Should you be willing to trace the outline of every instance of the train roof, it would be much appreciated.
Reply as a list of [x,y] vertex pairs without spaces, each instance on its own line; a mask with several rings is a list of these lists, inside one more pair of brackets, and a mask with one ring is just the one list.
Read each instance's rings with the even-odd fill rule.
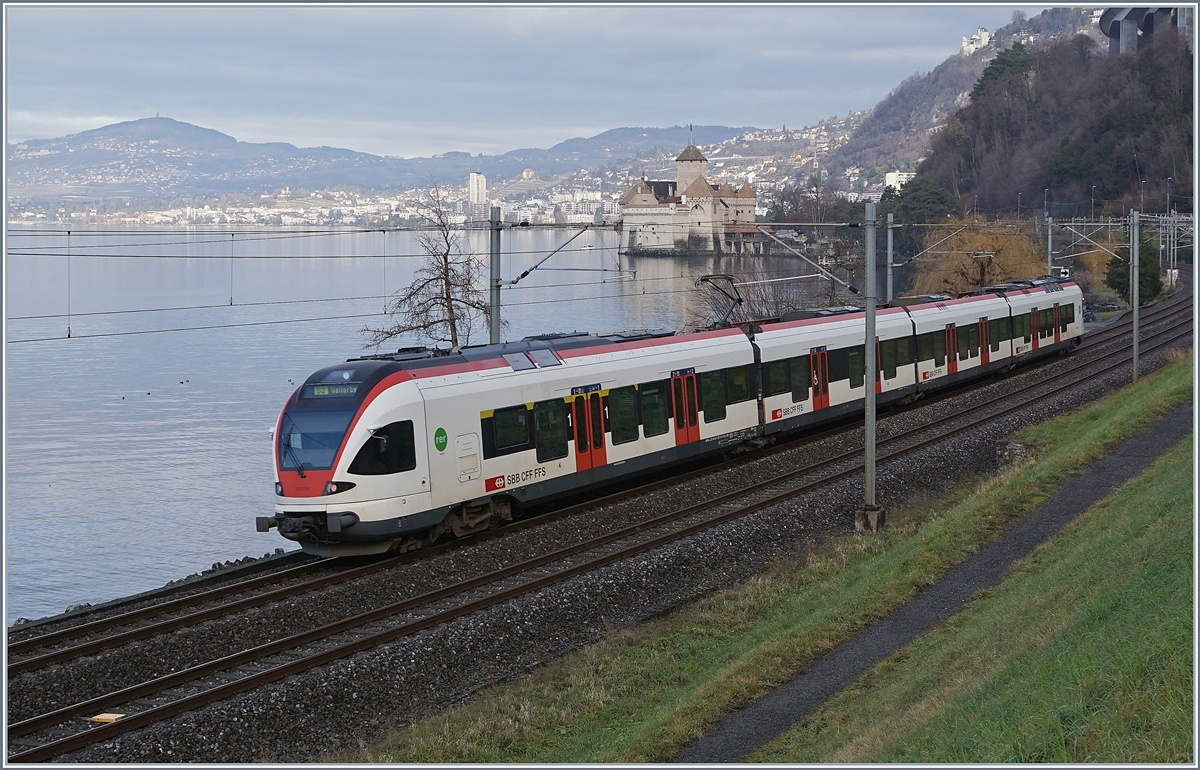
[[[600,348],[635,342],[679,336],[677,332],[669,330],[641,330],[599,335],[579,331],[528,336],[520,340],[495,344],[486,344],[462,347],[457,353],[438,348],[418,347],[401,348],[393,353],[374,354],[347,359],[347,362],[372,361],[399,363],[393,370],[417,370],[432,367],[443,367],[457,363],[467,363],[503,359],[512,364],[514,360],[520,362],[526,353],[530,353],[537,360],[534,351],[545,350],[560,352],[585,348]],[[515,359],[508,358],[515,355]]]

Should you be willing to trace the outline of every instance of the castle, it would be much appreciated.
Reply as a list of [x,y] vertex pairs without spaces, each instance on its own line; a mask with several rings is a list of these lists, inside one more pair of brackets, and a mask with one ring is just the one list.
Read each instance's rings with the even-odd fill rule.
[[716,189],[705,178],[707,160],[694,145],[689,145],[676,159],[677,181],[648,181],[644,179],[630,187],[620,200],[621,212],[620,242],[622,251],[629,253],[680,252],[763,253],[763,239],[755,224],[756,196],[747,183],[735,191],[727,181]]

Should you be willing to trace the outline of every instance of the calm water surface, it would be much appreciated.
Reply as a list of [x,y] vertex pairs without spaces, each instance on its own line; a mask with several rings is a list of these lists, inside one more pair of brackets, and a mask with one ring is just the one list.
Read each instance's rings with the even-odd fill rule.
[[[256,533],[253,518],[273,510],[272,443],[268,432],[288,396],[313,370],[364,352],[363,326],[382,323],[383,295],[408,283],[420,252],[409,234],[327,232],[314,236],[281,238],[279,233],[216,233],[199,230],[73,230],[69,245],[64,233],[11,229],[6,233],[5,622],[54,614],[77,602],[95,603],[157,587],[225,560],[296,546],[275,533]],[[680,328],[688,323],[695,275],[762,268],[745,260],[618,259],[615,232],[587,232],[503,296],[507,340],[545,332]],[[504,233],[503,275],[512,278],[563,243],[574,231],[515,231]],[[487,254],[487,232],[470,234],[476,253]]]

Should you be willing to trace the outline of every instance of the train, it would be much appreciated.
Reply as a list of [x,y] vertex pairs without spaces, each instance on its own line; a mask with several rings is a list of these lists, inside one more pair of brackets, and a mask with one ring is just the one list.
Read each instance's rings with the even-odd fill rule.
[[[350,359],[314,372],[286,401],[273,430],[276,499],[273,515],[256,517],[258,532],[277,532],[318,556],[347,556],[411,550],[452,535],[460,537],[509,522],[528,507],[624,480],[648,471],[710,455],[765,446],[782,434],[804,430],[863,411],[865,400],[864,309],[850,306],[788,313],[776,318],[687,333],[663,331],[608,334],[556,333],[450,351],[418,347]],[[1048,277],[996,286],[961,296],[927,295],[898,299],[877,309],[876,403],[911,402],[929,392],[1070,349],[1082,340],[1082,291],[1073,281]]]

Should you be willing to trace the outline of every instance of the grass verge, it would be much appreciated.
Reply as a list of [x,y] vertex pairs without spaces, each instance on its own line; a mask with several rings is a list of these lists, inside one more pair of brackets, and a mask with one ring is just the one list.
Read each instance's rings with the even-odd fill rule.
[[397,731],[380,743],[333,759],[352,762],[632,762],[665,760],[702,734],[722,716],[784,682],[809,661],[835,647],[936,580],[1054,492],[1059,483],[1192,396],[1192,371],[1189,357],[1119,393],[1017,436],[1030,450],[1026,458],[939,501],[912,505],[889,514],[889,528],[875,535],[840,538],[799,552],[764,574],[706,598],[670,616],[619,631],[600,642],[471,698],[465,705]]
[[946,623],[905,648],[822,706],[809,720],[751,759],[772,762],[949,762],[1166,763],[1191,762],[1195,754],[1192,739],[1192,467],[1193,439],[1189,437],[1140,475],[1077,520],[1021,564],[1011,576]]

